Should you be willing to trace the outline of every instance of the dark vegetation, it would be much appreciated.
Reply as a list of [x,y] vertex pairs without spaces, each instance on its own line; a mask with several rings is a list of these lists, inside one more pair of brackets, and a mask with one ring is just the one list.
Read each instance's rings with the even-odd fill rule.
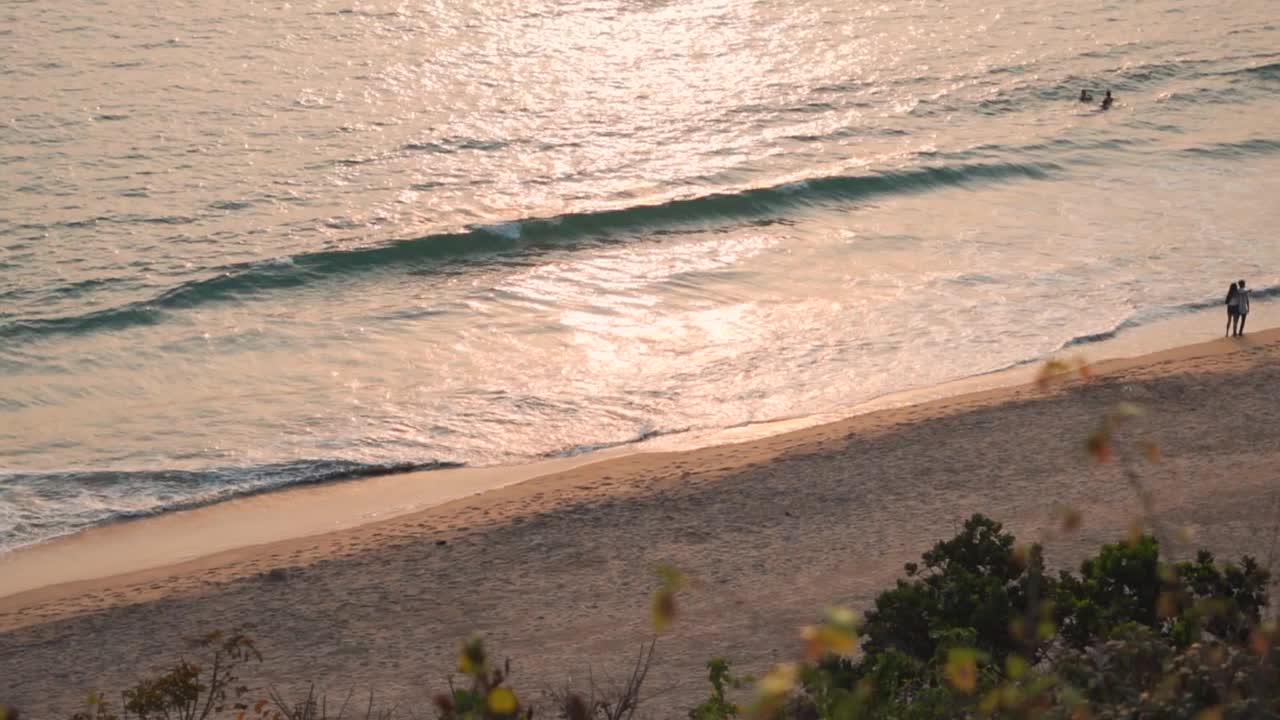
[[1038,547],[1022,548],[997,522],[975,514],[954,539],[939,543],[923,555],[923,566],[910,564],[894,589],[883,592],[855,630],[833,632],[830,623],[810,632],[860,635],[862,653],[856,657],[831,652],[829,642],[810,649],[809,660],[795,666],[791,683],[757,691],[755,704],[742,707],[727,702],[725,688],[734,681],[722,659],[709,664],[712,692],[689,716],[694,720],[746,717],[824,718],[1280,718],[1280,634],[1274,620],[1265,620],[1269,575],[1247,556],[1237,564],[1219,565],[1203,550],[1193,562],[1161,563],[1158,542],[1147,534],[1104,547],[1075,573],[1045,574]]

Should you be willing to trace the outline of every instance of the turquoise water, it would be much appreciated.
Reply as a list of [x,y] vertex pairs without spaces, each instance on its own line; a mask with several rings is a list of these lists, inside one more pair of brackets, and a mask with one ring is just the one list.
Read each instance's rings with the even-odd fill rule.
[[[1006,367],[1220,301],[1230,280],[1245,276],[1262,299],[1280,286],[1280,20],[1269,1],[1030,2],[999,10],[980,2],[558,1],[216,3],[10,3],[0,10],[0,155],[0,551],[113,519],[163,511],[276,487],[420,467],[509,463],[631,442],[650,436],[830,412],[874,397]],[[1083,87],[1117,94],[1110,112],[1074,100]]]

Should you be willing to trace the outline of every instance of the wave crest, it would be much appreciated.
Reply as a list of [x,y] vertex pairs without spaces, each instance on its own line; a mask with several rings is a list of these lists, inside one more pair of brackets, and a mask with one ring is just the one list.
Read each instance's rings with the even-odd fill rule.
[[788,182],[779,185],[677,199],[662,203],[473,226],[461,231],[435,234],[374,247],[302,254],[289,258],[233,264],[219,269],[218,275],[177,285],[151,299],[73,316],[12,320],[0,326],[0,339],[31,340],[52,336],[106,331],[161,322],[167,312],[306,284],[353,273],[438,267],[481,257],[622,240],[682,228],[692,231],[720,225],[766,220],[813,207],[853,202],[875,196],[925,192],[933,189],[1023,179],[1044,179],[1060,167],[1053,163],[979,163],[946,165],[855,176],[828,176]]

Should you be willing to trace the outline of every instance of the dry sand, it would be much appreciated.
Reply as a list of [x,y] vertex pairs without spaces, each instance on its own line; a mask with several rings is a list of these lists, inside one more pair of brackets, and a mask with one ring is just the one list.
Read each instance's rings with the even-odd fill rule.
[[[1097,465],[1082,451],[1084,438],[1109,408],[1126,399],[1151,410],[1128,429],[1129,438],[1156,440],[1164,450],[1163,463],[1145,470],[1161,523],[1195,532],[1195,543],[1228,557],[1252,552],[1266,564],[1276,552],[1280,505],[1280,331],[1266,331],[1098,365],[1094,380],[1042,392],[1029,384],[888,410],[749,442],[684,452],[639,454],[597,462],[399,517],[334,533],[241,548],[175,565],[43,588],[0,598],[0,700],[26,708],[32,718],[63,717],[93,688],[114,690],[177,658],[183,637],[248,623],[267,659],[253,679],[293,688],[313,681],[335,694],[372,689],[388,703],[425,703],[453,667],[456,644],[473,631],[483,634],[496,655],[514,658],[515,685],[529,698],[545,688],[621,676],[650,632],[648,612],[654,565],[671,562],[695,581],[681,596],[681,619],[660,641],[646,694],[649,717],[678,717],[705,692],[702,666],[709,657],[725,655],[747,672],[796,656],[798,628],[831,603],[863,607],[925,549],[981,510],[1028,540],[1046,538],[1050,563],[1073,564],[1089,549],[1123,535],[1139,506],[1115,464]],[[1085,526],[1067,537],[1055,536],[1055,510],[1062,505],[1082,510]]]

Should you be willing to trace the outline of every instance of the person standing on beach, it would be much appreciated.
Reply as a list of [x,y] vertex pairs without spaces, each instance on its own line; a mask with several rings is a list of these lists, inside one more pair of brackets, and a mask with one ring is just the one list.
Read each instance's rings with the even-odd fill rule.
[[1237,308],[1238,326],[1236,336],[1243,335],[1245,324],[1249,310],[1249,295],[1250,291],[1246,288],[1245,281],[1242,279],[1238,281],[1237,298]]
[[1227,317],[1227,329],[1224,336],[1234,336],[1239,317],[1238,314],[1239,288],[1237,283],[1233,282],[1230,286],[1226,297]]

